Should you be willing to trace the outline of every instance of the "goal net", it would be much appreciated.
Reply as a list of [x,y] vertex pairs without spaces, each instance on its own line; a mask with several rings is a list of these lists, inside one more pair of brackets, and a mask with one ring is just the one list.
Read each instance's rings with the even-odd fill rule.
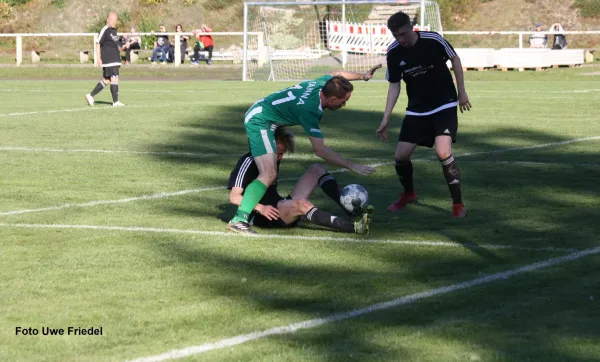
[[[386,26],[388,17],[401,10],[409,15],[416,30],[428,30],[442,32],[442,28],[438,4],[434,1],[422,0],[398,0],[368,1],[364,0],[322,1],[311,1],[281,2],[247,2],[244,6],[244,43],[243,80],[302,80],[321,75],[335,69],[343,69],[362,72],[378,63],[385,63],[385,56],[388,45],[394,40]],[[245,34],[259,34],[251,37]]]

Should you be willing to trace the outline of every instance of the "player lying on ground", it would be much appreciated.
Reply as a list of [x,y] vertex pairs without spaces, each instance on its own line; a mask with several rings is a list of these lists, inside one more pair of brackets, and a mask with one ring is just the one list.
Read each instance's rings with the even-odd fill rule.
[[[413,168],[410,158],[417,145],[435,148],[436,153],[441,163],[444,175],[448,185],[453,202],[453,217],[460,218],[467,214],[461,197],[460,174],[452,153],[451,145],[456,139],[458,123],[457,116],[457,106],[463,111],[470,110],[471,106],[465,88],[461,61],[450,44],[436,32],[414,32],[409,15],[399,12],[390,17],[387,26],[396,40],[388,47],[387,56],[389,89],[383,119],[376,133],[383,140],[387,139],[387,126],[400,92],[400,82],[403,78],[407,87],[408,103],[406,110],[406,116],[403,121],[395,154],[396,171],[404,190],[399,200],[389,206],[388,211],[394,211],[404,208],[408,203],[416,201],[416,193],[413,186]],[[458,88],[458,94],[446,63],[449,59],[452,63]]]
[[359,80],[368,81],[382,65],[377,65],[364,74],[341,71],[334,72],[314,80],[301,83],[272,94],[258,101],[246,112],[244,122],[249,141],[251,153],[259,171],[259,175],[247,188],[234,217],[228,225],[228,229],[235,232],[252,233],[248,223],[250,214],[271,184],[275,181],[277,173],[277,159],[274,132],[278,127],[298,125],[302,126],[312,145],[315,154],[330,163],[350,170],[358,174],[367,175],[375,171],[372,167],[354,163],[344,158],[325,145],[323,135],[319,124],[323,115],[323,109],[335,110],[344,107],[351,95],[354,86],[348,81]]
[[[345,211],[347,212],[340,203],[340,189],[336,181],[322,165],[314,164],[308,169],[296,184],[289,196],[285,198],[279,195],[277,188],[277,181],[279,170],[279,165],[285,152],[293,152],[295,147],[293,135],[282,128],[278,128],[275,132],[277,155],[276,169],[277,174],[276,179],[267,189],[264,195],[250,214],[250,223],[260,227],[278,227],[282,228],[295,226],[303,215],[314,224],[349,233],[369,234],[370,215],[373,211],[372,206],[366,207],[358,221],[352,222],[330,214],[315,207],[308,199],[315,189],[319,185],[323,191]],[[242,201],[244,192],[247,188],[259,175],[258,167],[250,152],[240,158],[230,176],[228,187],[230,194],[230,203],[239,206]],[[255,233],[251,229],[249,233]]]

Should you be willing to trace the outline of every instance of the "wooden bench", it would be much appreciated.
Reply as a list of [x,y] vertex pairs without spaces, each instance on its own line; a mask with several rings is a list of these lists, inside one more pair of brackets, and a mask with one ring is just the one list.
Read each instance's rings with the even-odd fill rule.
[[80,63],[83,64],[88,63],[89,61],[89,54],[92,53],[92,50],[79,50],[79,55]]
[[31,57],[32,63],[39,63],[41,59],[41,53],[45,52],[45,50],[39,50],[33,49],[35,50],[31,50]]

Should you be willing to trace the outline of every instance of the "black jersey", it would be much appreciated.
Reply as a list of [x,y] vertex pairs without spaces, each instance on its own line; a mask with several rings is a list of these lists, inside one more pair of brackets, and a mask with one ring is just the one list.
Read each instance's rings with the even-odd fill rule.
[[389,47],[387,53],[387,70],[386,79],[391,83],[396,83],[403,79],[406,85],[408,98],[407,115],[428,115],[457,105],[457,92],[449,69],[446,63],[450,59],[456,56],[454,49],[442,36],[435,32],[424,32],[418,32],[418,41],[410,48],[401,46],[396,40]]
[[121,65],[121,61],[119,40],[116,29],[105,25],[100,31],[97,38],[97,42],[101,47],[101,58],[103,67],[112,67]]
[[[228,184],[227,189],[230,190],[234,187],[239,187],[245,190],[248,185],[258,177],[259,171],[257,166],[250,152],[248,152],[239,159],[235,167],[231,173]],[[263,204],[262,200],[284,199],[278,194],[277,187],[277,180],[279,176],[279,160],[277,166],[277,178],[268,188],[265,193],[265,194],[259,203]],[[270,204],[268,201],[266,204]]]

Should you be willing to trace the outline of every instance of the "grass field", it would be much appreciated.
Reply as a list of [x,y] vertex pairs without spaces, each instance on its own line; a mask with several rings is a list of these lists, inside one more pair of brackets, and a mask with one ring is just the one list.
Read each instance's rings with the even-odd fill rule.
[[[224,185],[237,159],[247,148],[242,122],[245,109],[257,99],[288,84],[202,81],[130,81],[124,73],[120,93],[126,108],[112,109],[108,90],[98,95],[96,107],[86,107],[83,97],[98,80],[3,80],[0,143],[0,361],[121,361],[154,356],[156,361],[178,356],[190,361],[600,361],[600,207],[600,76],[584,76],[590,69],[562,69],[539,73],[467,73],[467,87],[474,109],[460,117],[459,140],[454,149],[462,175],[463,193],[469,216],[463,220],[452,220],[449,195],[439,165],[430,149],[419,149],[415,155],[415,181],[421,202],[398,214],[384,211],[401,190],[392,164],[395,142],[380,143],[373,135],[382,115],[387,87],[385,82],[356,83],[356,91],[345,109],[325,115],[322,126],[328,144],[347,157],[378,165],[376,173],[366,178],[341,171],[334,174],[340,184],[360,183],[370,191],[371,203],[378,209],[368,239],[326,231],[307,224],[289,231],[262,230],[259,238],[247,238],[225,233],[225,221],[233,214]],[[299,152],[282,163],[280,193],[291,191],[295,179],[311,164],[318,161],[297,128]],[[42,327],[62,328],[103,327],[103,336],[42,336]],[[391,134],[398,133],[406,100],[403,93],[396,108]],[[329,212],[340,213],[319,189],[312,201]],[[38,328],[40,336],[15,335],[16,327]]]

